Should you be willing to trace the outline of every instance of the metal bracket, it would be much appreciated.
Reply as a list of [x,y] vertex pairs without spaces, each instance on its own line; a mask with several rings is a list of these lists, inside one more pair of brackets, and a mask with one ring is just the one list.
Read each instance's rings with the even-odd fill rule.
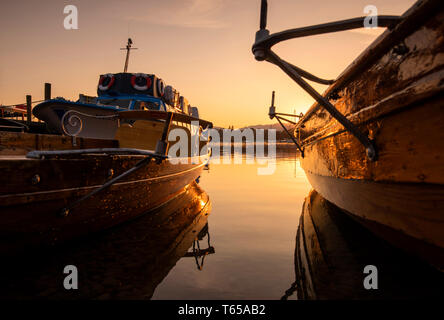
[[302,78],[295,70],[284,61],[278,57],[275,53],[269,50],[267,61],[268,61],[278,66],[318,102],[322,106],[330,113],[332,117],[333,117],[346,128],[346,130],[355,136],[365,148],[367,157],[372,161],[376,161],[377,157],[376,149],[373,142],[365,135],[350,121],[342,114],[326,99],[320,94],[304,80]]
[[269,115],[270,119],[276,118],[281,126],[292,140],[293,142],[297,147],[301,153],[301,156],[304,157],[304,151],[303,149],[296,140],[294,136],[287,129],[283,124],[281,121],[282,120],[286,121],[293,124],[297,124],[296,123],[292,121],[282,117],[279,115],[291,116],[302,117],[297,115],[292,115],[281,113],[276,113],[275,111],[276,109],[274,105],[275,96],[275,92],[273,90],[272,95],[272,100],[271,105],[269,109]]

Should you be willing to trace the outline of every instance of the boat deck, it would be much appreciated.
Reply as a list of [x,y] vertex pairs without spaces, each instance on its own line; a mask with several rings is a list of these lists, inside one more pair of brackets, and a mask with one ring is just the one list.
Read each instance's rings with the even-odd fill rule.
[[9,160],[36,160],[34,159],[26,158],[26,156],[24,155],[0,155],[0,161]]

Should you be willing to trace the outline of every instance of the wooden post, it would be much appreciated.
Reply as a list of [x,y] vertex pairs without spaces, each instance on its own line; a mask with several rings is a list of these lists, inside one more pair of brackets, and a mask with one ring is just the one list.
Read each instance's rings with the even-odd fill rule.
[[50,100],[51,98],[51,84],[49,83],[45,83],[44,86],[44,100]]
[[31,124],[32,118],[32,99],[31,95],[26,95],[27,112],[27,123],[30,124]]

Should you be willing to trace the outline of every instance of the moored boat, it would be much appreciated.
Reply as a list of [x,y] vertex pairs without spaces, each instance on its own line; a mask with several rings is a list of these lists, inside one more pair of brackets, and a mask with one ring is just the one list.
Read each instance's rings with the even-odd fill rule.
[[[47,129],[46,133],[0,131],[0,206],[2,214],[0,233],[3,240],[0,247],[2,253],[31,246],[49,245],[116,225],[162,205],[182,192],[184,188],[199,177],[209,157],[207,142],[200,139],[204,129],[213,127],[211,122],[200,119],[196,108],[190,106],[185,98],[154,75],[125,73],[101,75],[98,86],[98,97],[81,97],[75,102],[59,98],[47,100],[33,108],[34,115],[45,122]],[[169,141],[170,131],[181,128],[185,141]],[[186,147],[173,152],[176,143]]]
[[[270,49],[273,44],[294,37],[325,33],[362,27],[363,18],[354,19],[286,31],[269,36],[261,30],[253,48],[257,58],[266,59],[282,68],[287,74],[315,98],[316,102],[296,124],[293,138],[301,151],[301,164],[311,184],[322,196],[344,210],[375,233],[391,242],[424,258],[440,269],[444,268],[444,113],[443,105],[444,67],[444,11],[440,1],[427,0],[419,1],[400,17],[378,17],[383,26],[389,27],[335,80],[330,81],[318,78],[280,59]],[[325,84],[331,84],[323,95],[318,94],[302,77]],[[270,110],[270,116],[282,119],[273,106]]]

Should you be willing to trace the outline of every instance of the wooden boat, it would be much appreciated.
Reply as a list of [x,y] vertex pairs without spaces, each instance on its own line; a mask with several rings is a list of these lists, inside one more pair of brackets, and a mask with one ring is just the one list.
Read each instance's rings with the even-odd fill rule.
[[[120,226],[101,232],[46,250],[39,250],[5,260],[0,267],[0,280],[2,284],[0,291],[0,298],[5,299],[102,299],[150,299],[158,286],[171,271],[179,260],[187,256],[200,259],[203,251],[215,253],[214,246],[205,247],[209,239],[208,218],[211,212],[211,202],[208,196],[194,181],[186,187],[182,193],[161,207]],[[65,290],[62,284],[66,275],[62,271],[66,265],[75,265],[79,273],[79,286],[77,290]],[[192,250],[194,244],[201,242],[202,250]]]
[[[59,98],[48,100],[36,106],[33,111],[34,115],[45,122],[48,130],[44,133],[36,133],[24,124],[22,129],[27,132],[0,132],[0,209],[2,213],[0,252],[58,242],[113,226],[130,219],[161,205],[183,191],[186,186],[198,178],[209,157],[209,152],[205,153],[207,141],[200,139],[204,129],[213,127],[211,123],[198,118],[197,108],[191,109],[184,98],[153,75],[124,73],[100,76],[98,88],[98,97],[80,97],[79,101],[74,102]],[[188,141],[168,141],[171,130],[180,128]],[[173,152],[176,144],[182,142],[185,147]],[[173,94],[167,97],[168,87]]]
[[[413,256],[408,255],[379,238],[375,237],[372,233],[331,203],[326,200],[316,191],[312,190],[304,202],[296,237],[295,256],[295,272],[296,280],[287,296],[296,289],[298,299],[305,300],[331,300],[408,299],[419,299],[441,298],[444,281],[444,275],[434,268]],[[364,268],[369,265],[376,267],[375,280],[373,284],[377,289],[365,289],[364,280],[369,273],[364,273]]]
[[[104,229],[134,218],[166,202],[183,191],[185,187],[199,177],[206,162],[201,161],[194,164],[173,163],[170,159],[161,159],[155,155],[109,154],[96,151],[91,153],[77,156],[56,156],[43,159],[30,159],[25,156],[0,156],[0,209],[2,215],[0,252],[4,253],[21,249],[30,246],[52,245],[58,242]],[[19,141],[19,146],[10,146],[16,150],[23,147],[23,140],[40,141],[44,143],[49,141],[69,147],[70,141],[63,141],[63,137],[58,137],[30,134],[0,134],[2,146],[6,139]],[[139,165],[141,168],[114,183],[102,191],[87,198],[75,205],[78,200],[102,188],[104,184]],[[98,146],[102,149],[106,144],[119,144],[116,140],[101,142],[82,139],[77,141],[78,145]],[[145,161],[144,165],[140,166],[140,161]]]
[[[444,8],[440,1],[426,0],[418,2],[400,17],[378,17],[381,23],[389,28],[379,37],[334,81],[320,79],[280,59],[264,43],[276,43],[294,36],[302,36],[362,27],[362,18],[291,30],[259,38],[254,48],[258,58],[264,57],[280,67],[315,98],[316,102],[296,124],[293,138],[301,151],[301,164],[311,184],[322,196],[347,212],[374,232],[401,247],[414,252],[440,268],[444,268],[444,111],[443,107],[444,69]],[[331,85],[323,95],[318,94],[302,77]],[[273,106],[270,110],[270,117],[281,118]]]
[[4,253],[29,246],[37,246],[54,243],[107,228],[136,217],[143,213],[161,205],[183,191],[185,187],[199,177],[208,158],[204,156],[192,157],[184,164],[153,151],[128,148],[121,148],[120,140],[106,140],[86,138],[73,138],[65,136],[25,133],[0,132],[0,172],[0,209],[2,215],[0,252]]

